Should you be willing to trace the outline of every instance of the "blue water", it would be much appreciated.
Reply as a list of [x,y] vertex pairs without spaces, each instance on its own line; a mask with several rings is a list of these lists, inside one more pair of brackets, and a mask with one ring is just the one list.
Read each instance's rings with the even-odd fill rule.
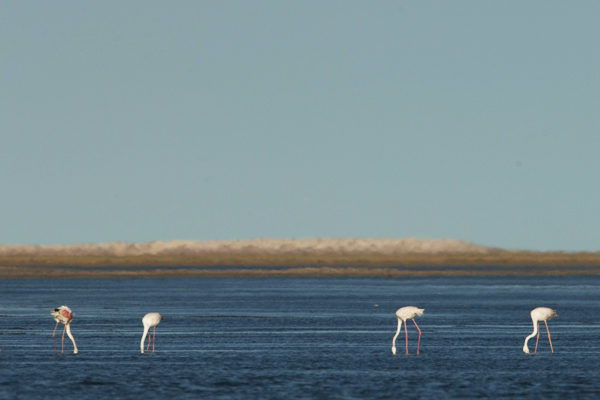
[[[188,399],[325,398],[329,399],[372,398],[597,398],[600,394],[600,277],[427,278],[423,279],[341,278],[122,279],[0,280],[0,399],[27,398],[62,398],[95,399],[107,397],[137,399],[169,398]],[[521,350],[524,337],[533,330],[528,311],[537,306],[554,307],[560,316],[549,322],[555,353],[551,355],[544,327],[537,355],[525,355]],[[425,308],[425,315],[417,320],[422,330],[421,354],[416,357],[417,330],[409,324],[409,356],[404,355],[404,332],[398,338],[399,356],[391,355],[391,341],[396,328],[395,310],[407,304]],[[70,341],[65,341],[65,354],[55,354],[51,335],[55,324],[49,311],[65,303],[76,313],[71,327],[81,353],[73,355]],[[165,317],[156,332],[156,353],[140,355],[141,317],[148,311],[158,311]],[[529,343],[533,350],[535,339]]]

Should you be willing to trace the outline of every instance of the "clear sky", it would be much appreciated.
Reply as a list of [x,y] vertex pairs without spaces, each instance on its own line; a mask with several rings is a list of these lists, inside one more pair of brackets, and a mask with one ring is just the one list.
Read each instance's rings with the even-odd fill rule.
[[599,1],[572,2],[547,0],[509,1],[326,1],[26,1],[0,1],[0,243],[44,244],[125,241],[327,237],[454,238],[497,247],[539,250],[600,250],[600,100]]

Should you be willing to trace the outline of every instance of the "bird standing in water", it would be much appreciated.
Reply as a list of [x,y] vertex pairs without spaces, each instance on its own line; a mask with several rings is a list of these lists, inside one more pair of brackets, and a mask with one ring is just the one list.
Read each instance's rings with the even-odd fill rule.
[[[152,312],[147,314],[143,317],[142,321],[144,328],[143,335],[141,339],[140,345],[140,349],[142,354],[144,353],[144,342],[147,335],[148,335],[148,344],[146,350],[147,352],[150,346],[150,342],[152,342],[152,353],[155,349],[155,334],[156,326],[162,321],[163,317],[159,313],[155,312]],[[153,328],[153,333],[148,334],[150,328]]]
[[523,347],[523,352],[529,354],[530,352],[527,343],[532,337],[537,335],[535,348],[534,353],[536,353],[539,339],[539,322],[544,321],[546,328],[551,350],[553,354],[553,348],[549,331],[547,321],[552,318],[557,317],[556,311],[550,308],[544,307],[538,307],[533,309],[530,313],[532,319],[534,330],[530,335],[526,337]]
[[419,333],[417,351],[417,355],[419,354],[419,350],[421,334],[421,330],[415,321],[414,318],[418,316],[422,316],[425,310],[412,306],[407,306],[399,309],[395,313],[398,320],[398,324],[396,333],[393,339],[392,352],[395,356],[396,352],[396,347],[395,345],[396,339],[400,332],[403,321],[404,325],[405,331],[405,341],[406,353],[408,356],[408,340],[406,322],[408,320],[412,320],[416,327]]
[[51,315],[55,318],[56,324],[52,336],[54,340],[55,353],[57,351],[56,344],[55,333],[59,323],[65,324],[64,325],[62,337],[62,348],[61,352],[64,353],[64,336],[66,330],[68,337],[72,340],[74,350],[73,351],[74,354],[78,354],[78,349],[74,338],[71,332],[70,325],[73,318],[73,314],[71,309],[67,305],[63,305],[51,311]]

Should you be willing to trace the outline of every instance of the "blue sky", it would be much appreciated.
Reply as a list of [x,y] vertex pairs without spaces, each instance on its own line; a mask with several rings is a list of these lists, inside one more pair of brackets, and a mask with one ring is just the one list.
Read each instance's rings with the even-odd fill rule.
[[0,243],[42,244],[126,241],[325,237],[394,237],[455,238],[498,247],[539,250],[599,250],[600,167],[600,53],[598,49],[600,1],[525,1],[173,1],[85,1],[9,1],[0,3],[0,180]]

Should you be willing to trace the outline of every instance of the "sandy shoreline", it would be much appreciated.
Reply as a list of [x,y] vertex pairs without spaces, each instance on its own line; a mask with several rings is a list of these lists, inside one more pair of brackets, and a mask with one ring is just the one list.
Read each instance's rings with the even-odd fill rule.
[[217,254],[197,256],[184,255],[154,256],[32,256],[0,256],[0,279],[21,278],[77,278],[158,277],[227,277],[242,276],[251,277],[286,276],[290,277],[313,276],[349,276],[411,277],[426,276],[498,276],[591,275],[600,275],[600,253],[552,253],[512,252],[492,254],[410,254],[393,256],[376,254],[332,255],[305,255]]
[[286,276],[291,277],[314,276],[358,276],[402,277],[435,276],[493,276],[600,275],[600,252],[542,252],[503,250],[451,239],[265,239],[199,242],[191,241],[163,241],[139,243],[112,242],[95,244],[34,246],[30,245],[0,245],[0,279],[37,278],[77,278],[158,277],[227,277],[242,276],[251,277]]

